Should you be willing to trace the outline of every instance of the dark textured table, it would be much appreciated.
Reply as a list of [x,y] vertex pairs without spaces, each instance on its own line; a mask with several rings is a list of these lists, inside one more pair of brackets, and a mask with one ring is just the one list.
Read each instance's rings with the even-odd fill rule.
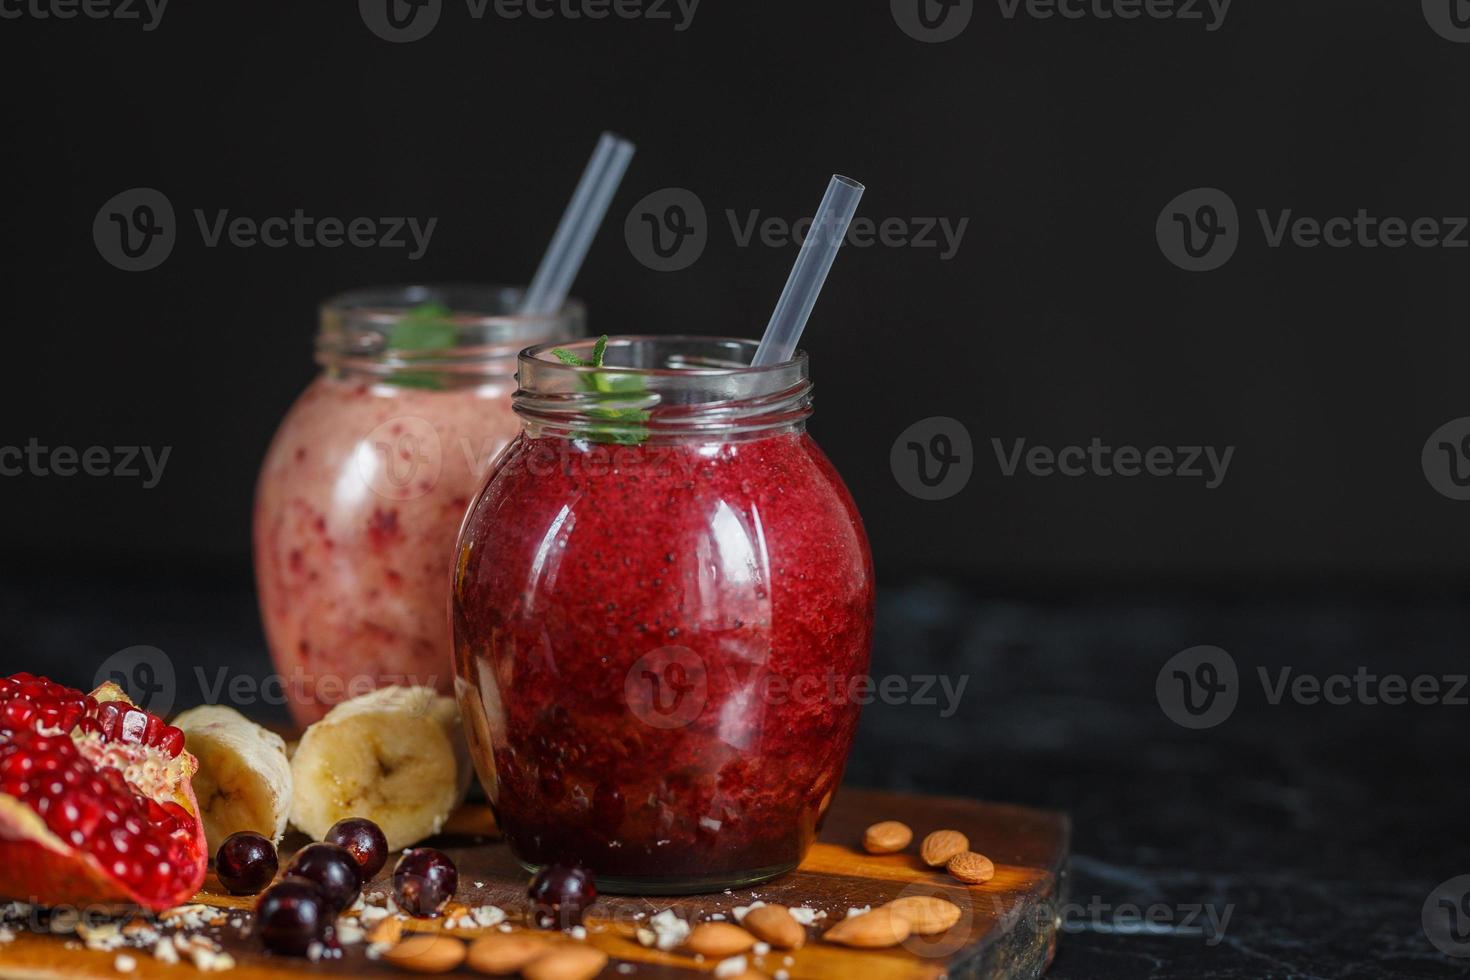
[[[999,600],[938,581],[882,588],[873,674],[905,678],[906,696],[892,682],[887,701],[867,707],[848,775],[850,783],[1061,808],[1073,815],[1075,855],[1061,947],[1050,975],[1061,980],[1124,978],[1424,978],[1470,976],[1470,957],[1454,958],[1436,949],[1422,925],[1426,903],[1438,885],[1470,871],[1470,705],[1371,705],[1355,692],[1346,704],[1304,703],[1289,693],[1274,705],[1259,668],[1276,684],[1282,668],[1315,678],[1356,674],[1452,677],[1470,672],[1470,605],[1450,598],[1381,598],[1367,593],[1310,598]],[[0,670],[41,669],[77,685],[90,683],[96,665],[116,650],[142,644],[165,650],[178,671],[176,707],[200,700],[198,667],[212,684],[217,669],[259,678],[268,671],[248,581],[202,579],[165,585],[154,569],[104,580],[6,579],[0,599],[8,640]],[[1171,721],[1160,706],[1154,683],[1166,661],[1181,650],[1207,644],[1227,650],[1239,668],[1238,706],[1216,727],[1192,731]],[[1441,702],[1455,684],[1441,680]]]

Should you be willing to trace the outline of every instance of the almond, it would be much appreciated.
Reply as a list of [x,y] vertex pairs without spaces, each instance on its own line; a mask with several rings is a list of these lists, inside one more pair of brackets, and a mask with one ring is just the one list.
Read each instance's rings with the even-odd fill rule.
[[742,953],[750,949],[756,942],[756,937],[739,926],[726,922],[715,921],[699,924],[692,929],[684,945],[687,950],[693,954],[722,959]]
[[587,980],[598,975],[608,962],[608,955],[595,947],[577,943],[558,944],[522,968],[521,975],[527,980]]
[[951,875],[963,882],[971,884],[983,883],[992,879],[995,873],[993,862],[987,857],[971,851],[966,851],[952,857],[947,864],[947,868]]
[[470,944],[466,959],[469,967],[476,972],[492,975],[511,975],[518,972],[533,960],[549,951],[549,944],[546,940],[524,934],[495,934],[480,938]]
[[823,938],[831,942],[858,948],[882,948],[896,945],[908,938],[912,931],[909,921],[886,907],[882,907],[861,915],[848,917],[828,930]]
[[905,919],[910,923],[912,934],[922,936],[936,935],[945,932],[957,923],[962,913],[958,906],[942,898],[930,896],[913,895],[905,896],[888,903],[885,908]]
[[785,906],[778,904],[770,904],[750,910],[745,916],[743,923],[744,927],[758,938],[772,946],[781,949],[798,949],[805,943],[806,931],[791,915]]
[[965,835],[953,830],[939,830],[928,835],[922,842],[920,856],[924,863],[931,867],[938,867],[944,865],[953,857],[969,849],[969,842]]
[[366,934],[367,941],[374,944],[385,944],[390,945],[398,943],[402,937],[404,926],[403,921],[395,916],[391,916],[383,919],[369,929]]
[[900,821],[884,821],[868,827],[865,833],[863,844],[865,850],[873,854],[889,854],[901,851],[909,845],[913,838],[912,830]]
[[455,938],[439,934],[435,935],[417,935],[405,940],[384,953],[384,958],[399,967],[419,973],[443,973],[453,970],[464,961],[466,954],[465,943]]

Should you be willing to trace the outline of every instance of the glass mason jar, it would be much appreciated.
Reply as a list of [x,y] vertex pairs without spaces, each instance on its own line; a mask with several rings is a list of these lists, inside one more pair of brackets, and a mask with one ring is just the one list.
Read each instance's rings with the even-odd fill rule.
[[267,452],[257,485],[254,520],[254,560],[260,608],[271,653],[294,718],[303,725],[319,718],[333,704],[390,683],[420,683],[452,691],[447,597],[457,530],[489,463],[519,431],[510,403],[516,354],[530,343],[581,336],[585,311],[572,302],[558,315],[533,317],[517,315],[520,290],[488,286],[411,286],[349,292],[327,301],[321,309],[315,356],[323,371],[291,407]]
[[[567,365],[545,345],[522,352],[514,405],[524,427],[472,504],[460,534],[452,603],[457,691],[474,755],[503,834],[525,866],[572,860],[593,870],[600,890],[649,894],[708,891],[758,882],[794,869],[811,845],[842,774],[860,712],[854,685],[867,671],[872,631],[873,575],[867,540],[850,493],[805,429],[813,398],[805,353],[781,365],[751,368],[755,343],[731,338],[613,338],[602,369]],[[584,360],[591,359],[591,342],[564,345]]]

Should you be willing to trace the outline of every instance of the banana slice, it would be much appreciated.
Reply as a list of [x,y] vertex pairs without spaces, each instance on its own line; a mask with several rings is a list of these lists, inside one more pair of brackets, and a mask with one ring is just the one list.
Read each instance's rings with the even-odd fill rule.
[[427,687],[386,687],[339,705],[306,730],[291,760],[295,788],[290,822],[319,841],[339,819],[361,816],[372,820],[383,830],[391,851],[408,847],[438,832],[454,809],[464,800],[473,772],[455,701]]
[[277,843],[284,834],[292,798],[292,775],[283,738],[252,722],[233,709],[221,706],[203,706],[186,711],[174,719],[174,725],[185,732],[186,748],[199,759],[199,770],[193,779],[210,851],[214,853],[225,838],[238,831],[254,831]]

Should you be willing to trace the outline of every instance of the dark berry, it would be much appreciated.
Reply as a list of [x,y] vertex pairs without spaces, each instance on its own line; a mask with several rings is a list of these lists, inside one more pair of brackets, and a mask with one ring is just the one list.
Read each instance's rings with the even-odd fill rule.
[[304,956],[312,942],[321,940],[333,917],[328,903],[318,887],[312,882],[301,878],[287,877],[265,891],[256,903],[254,933],[268,950],[287,955]]
[[565,929],[581,925],[583,913],[595,900],[597,894],[592,874],[580,866],[553,864],[540,869],[532,879],[529,890],[533,921],[538,928],[549,929],[554,928]]
[[259,893],[274,877],[278,868],[278,857],[275,847],[263,835],[242,830],[227,837],[218,850],[216,857],[216,873],[222,884],[231,895],[247,895]]
[[361,890],[361,872],[355,859],[346,849],[332,843],[314,843],[304,848],[293,857],[287,868],[287,874],[308,879],[319,888],[334,915],[340,913],[355,902]]
[[385,865],[388,855],[388,847],[384,833],[375,823],[365,818],[349,818],[336,822],[326,835],[324,841],[344,847],[356,860],[361,870],[362,881],[366,882],[372,879]]
[[411,915],[422,917],[436,915],[454,895],[457,889],[458,879],[457,869],[448,856],[434,848],[415,848],[404,851],[393,871],[393,888],[399,906]]

